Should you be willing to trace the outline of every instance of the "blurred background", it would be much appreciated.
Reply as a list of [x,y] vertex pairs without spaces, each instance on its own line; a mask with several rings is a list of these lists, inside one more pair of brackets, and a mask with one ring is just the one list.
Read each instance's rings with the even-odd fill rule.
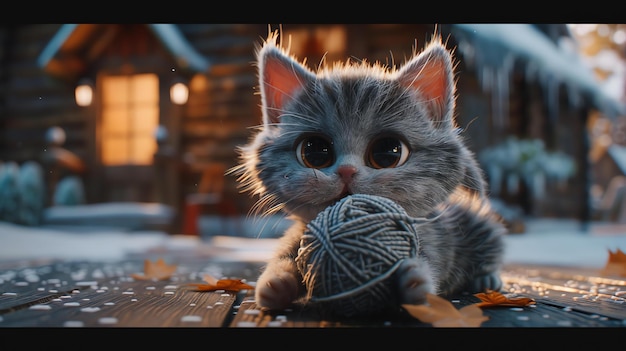
[[457,58],[457,122],[484,169],[494,207],[503,215],[512,233],[525,233],[529,219],[545,218],[574,221],[584,226],[589,222],[626,223],[626,130],[625,85],[626,24],[280,24],[184,24],[17,24],[0,26],[0,221],[21,226],[64,229],[113,228],[130,231],[153,230],[206,237],[219,234],[270,237],[282,234],[282,219],[256,227],[247,225],[251,208],[257,199],[240,193],[235,176],[224,176],[224,172],[238,163],[237,147],[248,142],[252,128],[261,122],[254,51],[272,28],[291,51],[314,69],[323,61],[368,60],[398,66],[439,32]]

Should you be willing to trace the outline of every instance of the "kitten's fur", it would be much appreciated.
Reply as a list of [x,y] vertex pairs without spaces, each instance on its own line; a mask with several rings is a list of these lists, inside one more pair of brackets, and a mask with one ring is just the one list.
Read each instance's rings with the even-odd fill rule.
[[[238,174],[243,190],[260,196],[256,209],[272,213],[283,209],[295,222],[281,238],[282,245],[258,278],[255,298],[259,306],[271,309],[284,309],[305,295],[302,278],[294,262],[306,224],[328,206],[347,194],[362,193],[387,197],[401,205],[411,217],[437,217],[427,226],[420,227],[421,256],[406,259],[395,274],[401,303],[423,303],[427,293],[448,294],[464,291],[476,292],[501,287],[499,272],[503,247],[501,236],[506,232],[497,215],[489,210],[482,173],[472,153],[465,145],[454,120],[455,84],[452,56],[438,37],[398,69],[365,62],[336,64],[313,72],[287,53],[277,42],[277,34],[272,32],[257,52],[263,123],[249,144],[240,148],[242,163],[232,170]],[[410,153],[396,165],[368,156],[382,148],[383,154],[402,155],[402,149]],[[335,153],[326,165],[324,158],[315,158],[315,151]],[[314,169],[303,165],[303,147],[307,160],[313,160]],[[389,144],[373,142],[381,137],[388,137]],[[302,144],[303,139],[311,143],[310,149]]]

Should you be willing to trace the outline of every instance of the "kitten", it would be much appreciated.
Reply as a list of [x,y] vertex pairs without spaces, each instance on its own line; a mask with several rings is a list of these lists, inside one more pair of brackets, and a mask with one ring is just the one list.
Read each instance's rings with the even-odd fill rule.
[[311,71],[277,44],[277,34],[273,32],[257,51],[258,69],[263,123],[249,144],[239,147],[241,163],[231,170],[238,175],[242,190],[260,196],[254,209],[271,213],[282,210],[295,221],[281,238],[281,246],[259,276],[255,291],[257,304],[264,309],[285,309],[306,295],[305,287],[295,262],[301,237],[308,223],[327,207],[345,196],[358,193],[383,196],[396,201],[412,217],[436,217],[420,237],[423,255],[404,260],[395,275],[401,303],[423,304],[427,293],[444,295],[466,291],[475,292],[501,288],[499,272],[503,250],[502,236],[505,232],[499,216],[490,211],[482,173],[473,154],[465,145],[454,120],[455,84],[452,56],[438,36],[399,69],[386,67],[378,63],[339,63]]

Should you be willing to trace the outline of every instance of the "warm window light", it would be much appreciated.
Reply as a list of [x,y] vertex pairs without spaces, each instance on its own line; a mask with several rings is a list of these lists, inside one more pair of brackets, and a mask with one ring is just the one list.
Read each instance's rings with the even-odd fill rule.
[[93,96],[93,92],[92,85],[86,80],[81,80],[75,89],[75,98],[77,105],[82,106],[89,106],[92,102]]
[[187,102],[189,93],[187,85],[183,83],[179,82],[177,82],[172,85],[170,89],[170,98],[172,102],[176,104],[181,105],[185,104]]

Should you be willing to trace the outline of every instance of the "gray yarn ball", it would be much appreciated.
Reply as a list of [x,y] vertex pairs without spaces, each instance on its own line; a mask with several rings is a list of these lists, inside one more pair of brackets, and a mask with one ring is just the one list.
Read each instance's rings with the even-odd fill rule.
[[388,198],[370,195],[356,194],[345,197],[326,209],[308,224],[301,240],[296,262],[307,290],[307,302],[318,305],[337,316],[350,317],[378,314],[398,307],[397,289],[395,280],[390,278],[404,258],[415,257],[419,249],[418,236],[419,220],[408,216],[403,208]]

